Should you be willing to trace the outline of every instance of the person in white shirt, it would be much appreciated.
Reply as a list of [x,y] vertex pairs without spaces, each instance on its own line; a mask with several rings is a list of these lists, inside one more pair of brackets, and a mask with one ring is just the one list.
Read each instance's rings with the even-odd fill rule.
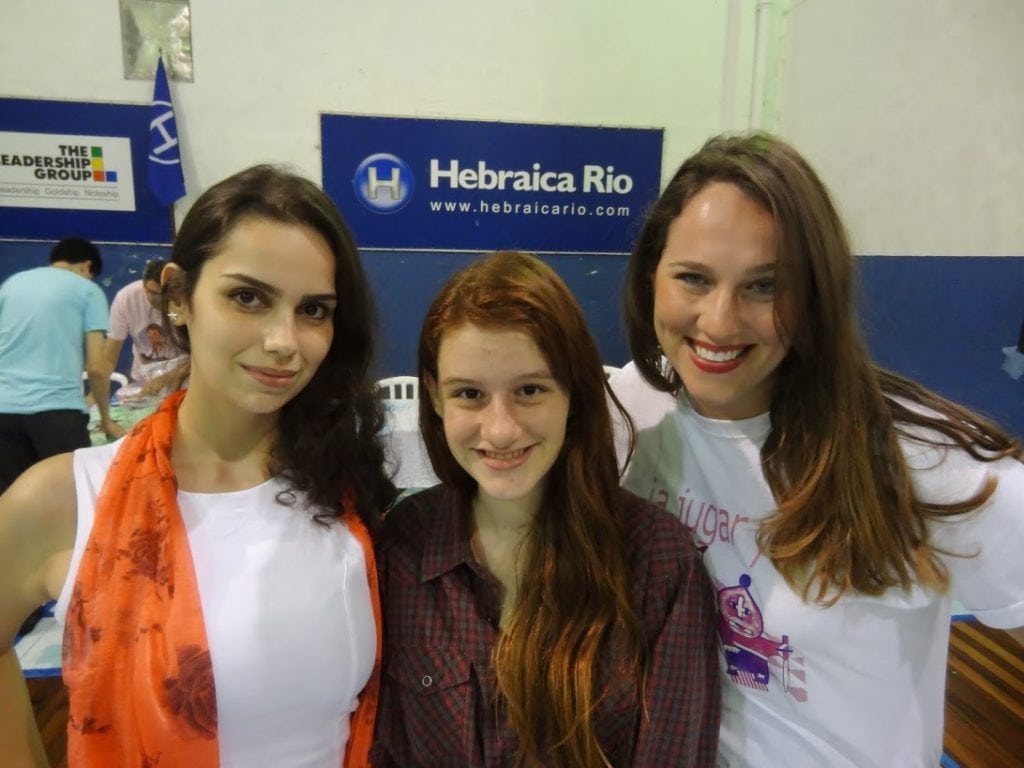
[[633,360],[610,384],[636,424],[638,445],[622,482],[632,491],[671,510],[696,532],[718,593],[724,703],[718,762],[726,766],[935,766],[941,758],[945,674],[952,599],[957,599],[981,621],[1024,639],[1024,467],[1020,443],[998,426],[903,377],[873,365],[855,325],[853,299],[854,267],[846,233],[822,181],[793,147],[768,134],[713,138],[679,168],[648,216],[630,260],[625,285],[626,324]]
[[161,259],[152,259],[144,266],[141,279],[131,282],[117,292],[111,305],[109,330],[104,347],[104,356],[108,375],[115,371],[125,341],[131,339],[133,358],[130,375],[133,383],[142,384],[144,393],[153,395],[179,388],[189,373],[189,358],[175,343],[172,335],[165,330],[161,309],[162,294],[160,281],[162,270],[168,261]]

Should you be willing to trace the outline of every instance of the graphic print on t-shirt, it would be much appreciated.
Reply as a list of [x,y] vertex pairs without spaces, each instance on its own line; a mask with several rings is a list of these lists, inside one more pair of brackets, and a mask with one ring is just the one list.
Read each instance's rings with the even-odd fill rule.
[[170,350],[165,348],[168,346],[161,326],[157,323],[150,323],[146,328],[146,333],[150,343],[151,354],[144,356],[148,362],[166,359]]
[[783,689],[797,700],[803,702],[807,700],[803,658],[795,656],[787,634],[778,639],[764,632],[762,612],[748,589],[751,584],[750,575],[742,574],[737,585],[718,588],[719,630],[726,663],[726,671],[732,683],[767,692],[771,677],[770,671],[773,666]]
[[719,610],[719,631],[727,674],[732,684],[767,692],[773,678],[786,694],[801,703],[808,700],[805,656],[796,655],[787,633],[779,637],[765,632],[763,612],[751,594],[752,576],[742,571],[737,584],[726,584],[716,574],[727,577],[739,568],[746,570],[770,568],[756,542],[757,521],[762,515],[752,516],[735,510],[742,507],[710,499],[687,484],[675,484],[683,489],[682,493],[669,492],[672,484],[655,472],[648,483],[636,479],[641,476],[639,472],[633,476],[633,489],[647,490],[647,497],[650,502],[677,515],[691,532],[716,585]]

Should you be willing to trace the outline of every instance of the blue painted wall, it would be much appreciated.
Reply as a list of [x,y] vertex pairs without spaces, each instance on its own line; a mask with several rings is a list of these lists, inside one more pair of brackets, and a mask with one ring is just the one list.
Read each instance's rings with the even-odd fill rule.
[[[363,258],[374,292],[380,318],[381,336],[380,366],[384,376],[415,372],[416,347],[422,320],[432,299],[449,276],[478,258],[477,254],[365,252]],[[606,364],[621,366],[630,359],[620,320],[620,293],[626,265],[626,256],[544,255],[544,259],[560,274],[579,301],[585,313]]]
[[[872,256],[860,258],[862,327],[873,356],[882,365],[918,381],[944,395],[991,416],[1016,435],[1024,438],[1024,379],[1014,381],[1002,369],[1002,348],[1016,343],[1024,310],[1024,257],[910,257]],[[381,329],[377,377],[413,372],[419,328],[428,304],[448,276],[477,257],[473,254],[365,252],[363,258],[377,303]],[[583,306],[606,363],[622,366],[629,358],[620,320],[620,291],[626,263],[625,257],[556,255],[544,257],[566,281]],[[105,269],[100,281],[109,299],[126,283],[138,278],[146,259],[168,256],[170,248],[155,246],[103,245]],[[50,243],[0,242],[0,280],[19,270],[46,263]],[[118,369],[127,371],[130,361],[126,352]]]
[[[860,315],[863,333],[874,358],[883,366],[918,381],[941,394],[986,414],[1024,439],[1024,379],[1014,381],[1002,369],[1002,348],[1016,344],[1024,309],[1024,257],[871,257],[859,258],[861,281]],[[384,375],[414,372],[419,325],[430,301],[448,275],[476,258],[468,254],[424,254],[364,253],[364,261],[373,284],[381,319],[381,368]],[[565,256],[544,256],[566,281],[583,306],[606,363],[620,366],[630,358],[621,326],[620,297],[626,257]]]
[[1016,345],[1024,312],[1024,257],[906,257],[880,256],[860,258],[862,285],[862,326],[874,358],[882,365],[915,380],[948,397],[991,417],[1015,434],[1024,439],[1024,378],[1014,381],[1002,368],[1004,347]]

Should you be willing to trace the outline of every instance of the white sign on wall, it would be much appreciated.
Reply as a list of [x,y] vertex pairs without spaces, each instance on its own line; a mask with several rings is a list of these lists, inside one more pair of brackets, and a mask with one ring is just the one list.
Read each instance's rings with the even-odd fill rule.
[[132,168],[130,139],[122,137],[67,135],[0,131],[0,206],[30,208],[84,209],[118,211],[132,211],[136,210]]

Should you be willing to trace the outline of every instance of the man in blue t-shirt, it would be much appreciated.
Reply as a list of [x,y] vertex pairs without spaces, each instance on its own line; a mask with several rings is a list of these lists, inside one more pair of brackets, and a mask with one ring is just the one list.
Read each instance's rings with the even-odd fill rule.
[[90,386],[100,411],[103,430],[110,439],[124,435],[124,430],[109,415],[109,384],[103,354],[104,337],[107,329],[107,300],[93,280],[102,271],[102,260],[98,248],[86,239],[68,238],[57,243],[49,257],[50,266],[26,270],[10,276],[0,287],[0,494],[30,465],[47,457],[89,445],[88,414],[82,391],[82,371],[86,369]]

